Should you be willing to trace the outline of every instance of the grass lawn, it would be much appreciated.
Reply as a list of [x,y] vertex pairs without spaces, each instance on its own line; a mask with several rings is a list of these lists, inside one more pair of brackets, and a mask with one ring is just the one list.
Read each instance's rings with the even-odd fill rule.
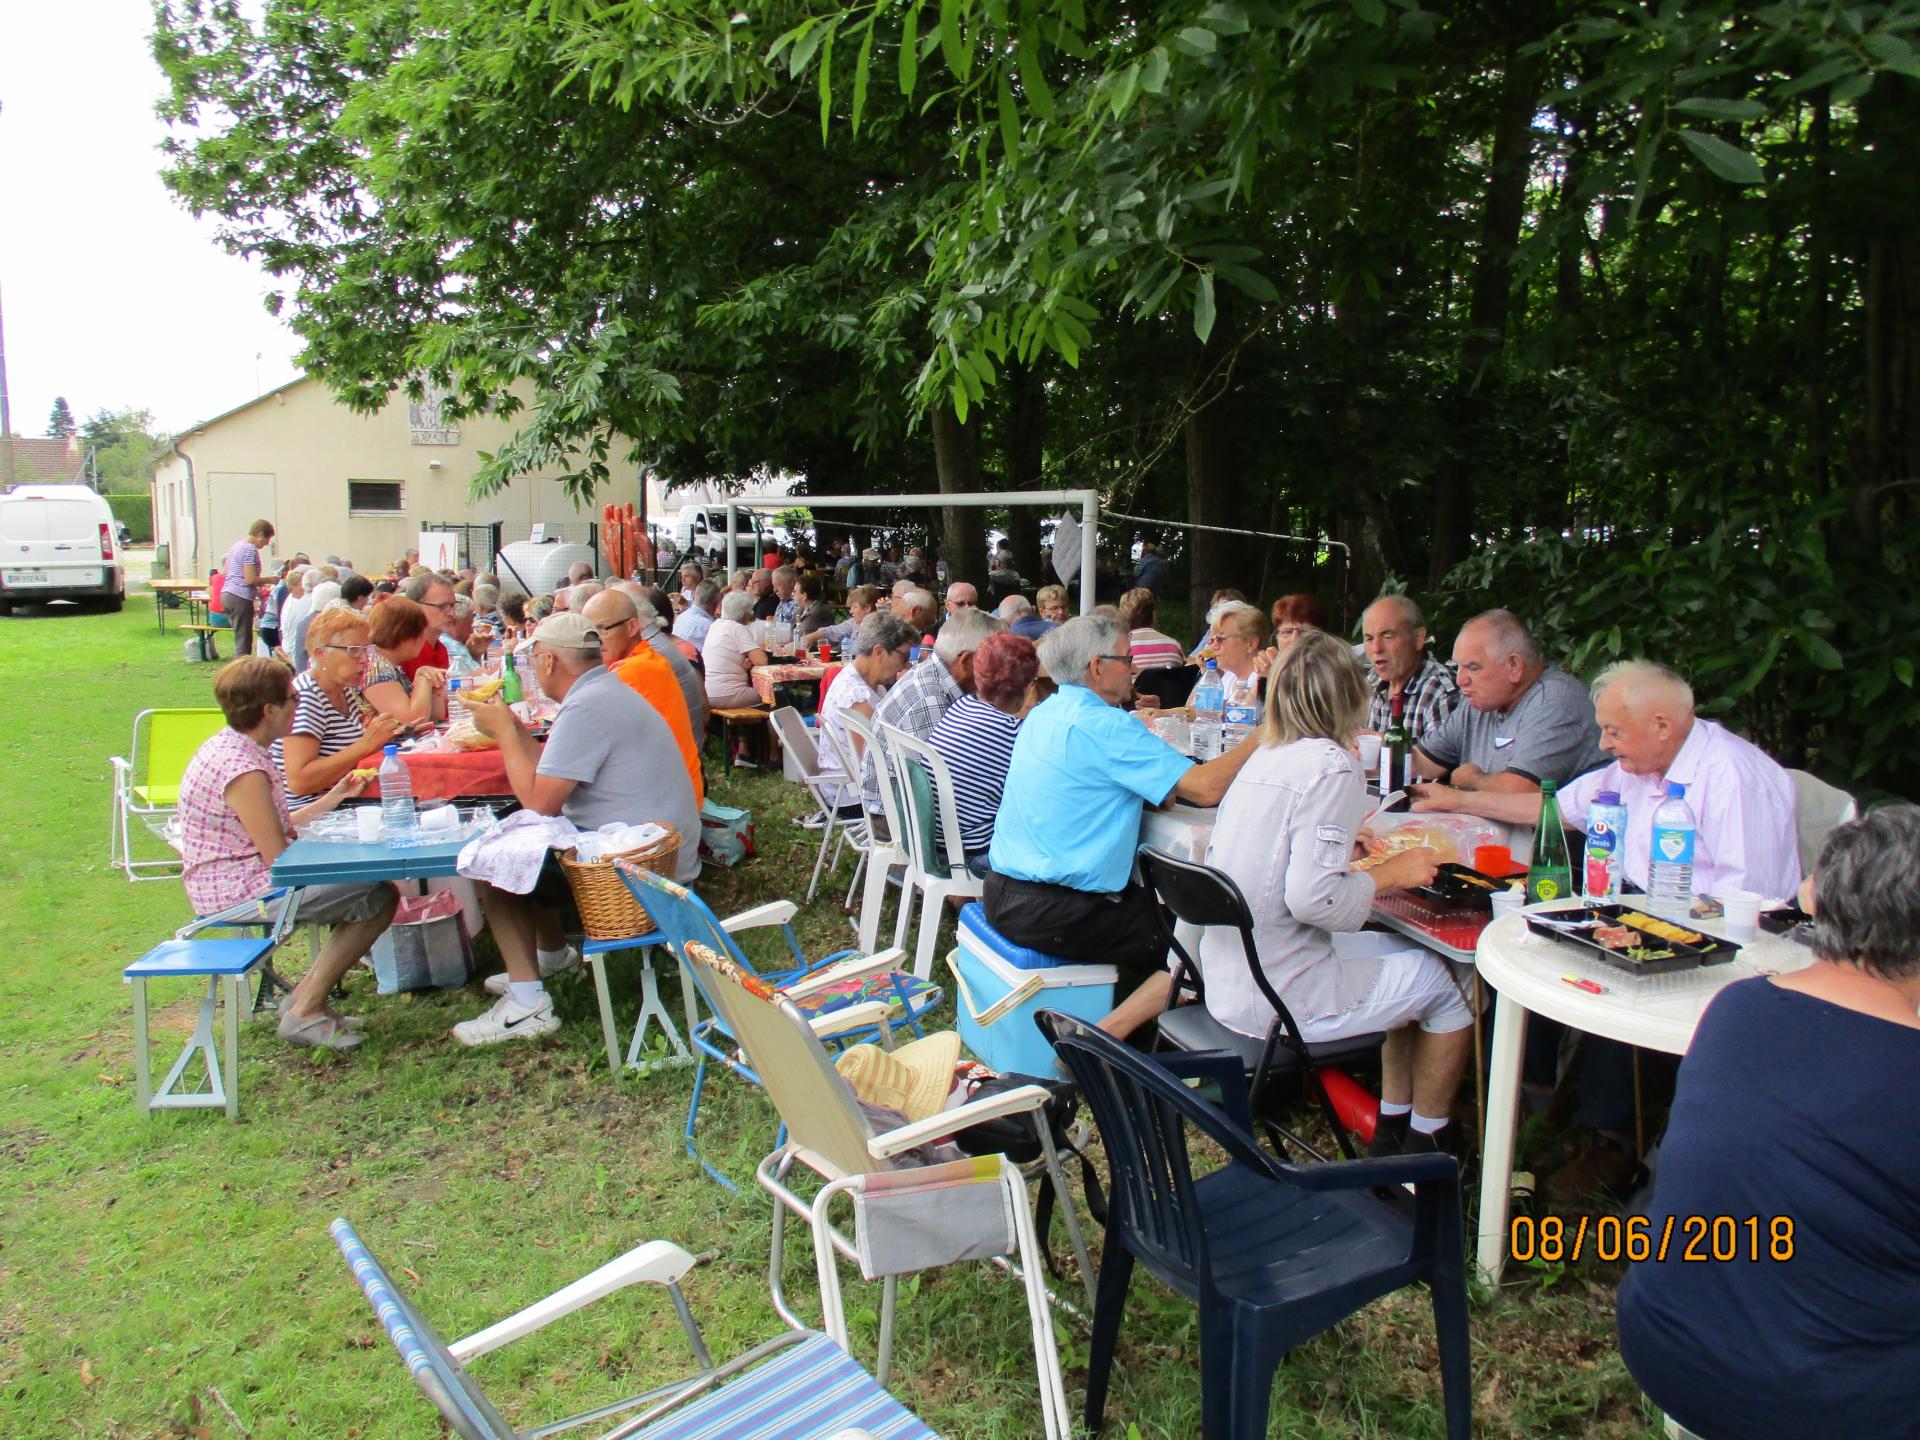
[[[0,772],[11,777],[0,813],[0,1381],[0,1432],[10,1437],[98,1436],[427,1437],[438,1430],[324,1233],[334,1215],[348,1215],[444,1334],[456,1336],[507,1313],[650,1236],[713,1257],[686,1284],[716,1354],[732,1355],[778,1327],[766,1295],[767,1206],[708,1181],[679,1143],[691,1072],[613,1079],[606,1071],[589,980],[555,982],[562,1032],[539,1044],[464,1051],[445,1032],[486,1003],[478,988],[422,997],[376,997],[364,971],[350,979],[352,1009],[368,1016],[368,1044],[350,1057],[290,1051],[262,1024],[243,1031],[238,1125],[212,1112],[134,1113],[128,992],[118,970],[189,917],[177,882],[130,884],[107,865],[108,755],[125,752],[134,713],[149,706],[210,704],[211,667],[183,662],[179,634],[159,635],[144,593],[119,616],[37,611],[0,620],[0,679],[15,706],[0,747]],[[1655,1432],[1614,1347],[1610,1276],[1587,1272],[1532,1278],[1474,1307],[1476,1412],[1481,1435],[1647,1436]],[[897,1391],[940,1432],[955,1437],[1035,1437],[1040,1431],[1018,1288],[980,1268],[926,1276],[903,1298]],[[1385,1300],[1294,1354],[1275,1380],[1273,1434],[1319,1437],[1440,1435],[1436,1350],[1424,1293]],[[530,1425],[638,1390],[687,1361],[664,1296],[648,1288],[603,1303],[475,1365],[482,1382],[516,1424]],[[1183,1438],[1198,1435],[1197,1328],[1189,1306],[1136,1279],[1109,1414],[1109,1434]],[[803,894],[815,837],[792,824],[802,792],[776,778],[739,772],[712,791],[755,812],[762,855],[741,870],[710,873],[701,890],[721,914],[757,900]],[[724,1075],[711,1085],[703,1126],[714,1161],[743,1182],[775,1136],[772,1108]],[[809,954],[852,942],[832,885],[801,919]],[[187,988],[155,988],[159,1051],[191,1027]],[[1064,1325],[1070,1405],[1079,1404],[1086,1337]],[[625,1017],[636,1005],[637,977],[616,966],[616,1002]],[[810,1298],[811,1257],[803,1244],[790,1283]],[[857,1352],[871,1364],[871,1311],[856,1326]],[[873,1305],[878,1291],[853,1280],[850,1304]]]

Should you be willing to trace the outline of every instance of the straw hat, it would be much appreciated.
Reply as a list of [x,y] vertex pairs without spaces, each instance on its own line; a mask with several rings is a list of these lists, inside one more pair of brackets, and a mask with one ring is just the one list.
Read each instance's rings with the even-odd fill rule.
[[869,1043],[850,1047],[837,1060],[836,1069],[863,1102],[904,1112],[910,1122],[921,1120],[940,1112],[952,1087],[954,1070],[962,1046],[956,1031],[942,1031],[919,1038],[890,1052]]

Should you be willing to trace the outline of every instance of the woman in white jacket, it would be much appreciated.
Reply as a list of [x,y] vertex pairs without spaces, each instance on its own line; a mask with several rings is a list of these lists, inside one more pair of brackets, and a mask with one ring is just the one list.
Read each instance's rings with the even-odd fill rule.
[[[1353,739],[1365,720],[1369,687],[1348,645],[1322,630],[1300,634],[1272,669],[1258,748],[1224,796],[1206,861],[1235,879],[1250,906],[1262,968],[1310,1044],[1369,1032],[1388,1031],[1382,1054],[1381,1117],[1370,1154],[1428,1151],[1447,1144],[1445,1128],[1471,1049],[1471,1015],[1447,966],[1436,956],[1391,935],[1359,934],[1379,893],[1428,883],[1436,868],[1432,850],[1405,851],[1362,873],[1350,868],[1365,839],[1359,827],[1370,805]],[[1215,927],[1203,935],[1198,954],[1209,1012],[1222,1023],[1244,1034],[1265,1037],[1275,1016],[1250,975],[1238,934]]]

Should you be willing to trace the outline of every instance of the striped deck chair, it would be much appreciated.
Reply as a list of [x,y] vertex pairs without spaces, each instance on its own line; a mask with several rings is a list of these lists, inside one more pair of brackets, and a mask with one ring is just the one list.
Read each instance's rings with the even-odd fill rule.
[[[791,1329],[723,1365],[714,1365],[678,1281],[696,1262],[684,1249],[663,1240],[649,1241],[545,1299],[463,1340],[448,1345],[414,1309],[345,1218],[329,1227],[335,1242],[404,1363],[451,1432],[465,1440],[530,1440],[592,1425],[599,1440],[853,1440],[939,1440],[934,1432],[884,1390],[835,1341],[818,1332]],[[513,1427],[492,1404],[466,1369],[466,1363],[605,1297],[642,1281],[666,1288],[699,1367],[694,1375],[656,1387],[646,1393],[527,1431]]]

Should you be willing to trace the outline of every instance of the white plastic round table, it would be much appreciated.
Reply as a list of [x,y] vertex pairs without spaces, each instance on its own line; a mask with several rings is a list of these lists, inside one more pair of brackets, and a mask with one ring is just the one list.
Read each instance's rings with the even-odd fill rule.
[[[1534,935],[1520,913],[1497,918],[1482,933],[1474,956],[1478,972],[1497,992],[1481,1175],[1478,1265],[1490,1285],[1498,1283],[1508,1252],[1511,1178],[1527,1017],[1535,1013],[1589,1033],[1645,1048],[1684,1055],[1706,1006],[1722,987],[1736,980],[1800,969],[1813,961],[1811,951],[1797,942],[1762,931],[1732,962],[1674,975],[1633,981],[1597,959],[1587,960],[1576,946]],[[1568,976],[1607,987],[1599,995],[1568,982]],[[1718,933],[1713,921],[1688,922],[1708,933]],[[1560,901],[1528,910],[1547,913],[1566,905]]]

